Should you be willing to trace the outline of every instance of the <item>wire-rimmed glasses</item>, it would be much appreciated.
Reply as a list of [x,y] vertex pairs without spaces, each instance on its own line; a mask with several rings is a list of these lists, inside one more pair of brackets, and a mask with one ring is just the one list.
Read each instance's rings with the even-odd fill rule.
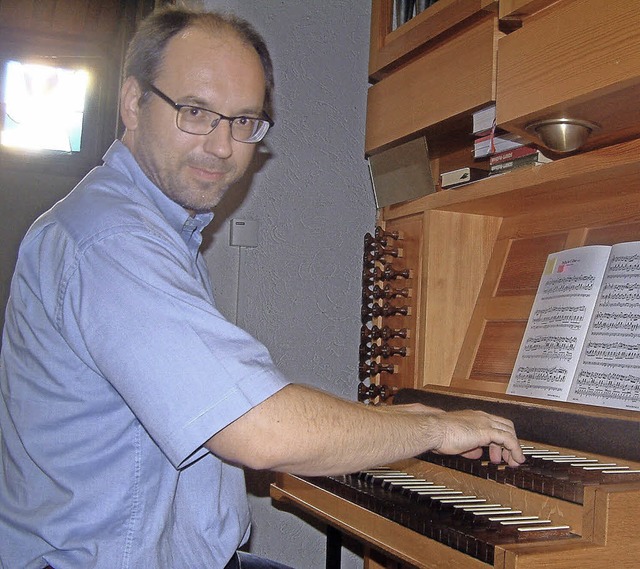
[[176,111],[176,127],[186,133],[197,135],[208,135],[217,127],[221,120],[229,121],[231,134],[234,140],[244,143],[258,143],[263,139],[269,129],[275,124],[266,114],[261,118],[246,116],[229,117],[213,111],[196,106],[177,103],[152,84],[145,81],[143,86],[173,107]]

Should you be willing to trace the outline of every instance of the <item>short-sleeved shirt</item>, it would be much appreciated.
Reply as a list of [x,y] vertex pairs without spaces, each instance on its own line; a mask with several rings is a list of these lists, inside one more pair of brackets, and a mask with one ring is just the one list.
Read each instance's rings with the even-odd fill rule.
[[218,459],[202,446],[212,436],[288,383],[275,367],[265,347],[222,316],[215,305],[207,268],[199,251],[202,229],[211,221],[212,213],[191,215],[167,197],[146,177],[126,147],[116,141],[105,156],[103,165],[93,170],[73,191],[33,224],[21,245],[6,314],[0,369],[0,567],[10,569],[38,569],[48,564],[63,569],[212,569],[222,567],[249,534],[249,513],[242,469]]

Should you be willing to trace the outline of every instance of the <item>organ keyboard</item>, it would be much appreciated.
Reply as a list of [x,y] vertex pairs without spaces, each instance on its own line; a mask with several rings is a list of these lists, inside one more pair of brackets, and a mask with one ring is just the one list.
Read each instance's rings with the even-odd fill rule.
[[400,470],[384,467],[344,476],[318,479],[316,483],[337,495],[428,537],[490,564],[494,562],[494,549],[497,544],[529,540],[566,538],[574,536],[569,525],[557,524],[536,515],[528,515],[521,510],[448,486]]
[[[529,436],[537,432],[540,439],[565,441],[568,434],[573,437],[574,449],[521,438],[527,461],[517,468],[489,463],[487,456],[477,460],[431,453],[368,471],[341,476],[314,478],[279,475],[271,494],[278,501],[292,503],[331,525],[410,567],[441,569],[454,567],[482,569],[601,568],[606,565],[617,568],[637,568],[640,539],[636,519],[640,506],[640,463],[633,457],[638,457],[638,423],[594,416],[588,429],[576,440],[575,422],[584,418],[579,414],[525,406],[474,400],[474,406],[512,418],[522,433]],[[395,396],[398,402],[429,400],[440,407],[454,409],[465,407],[466,398],[422,390],[403,389]],[[604,455],[594,450],[605,446],[606,440],[614,455]],[[550,425],[557,429],[546,432]]]

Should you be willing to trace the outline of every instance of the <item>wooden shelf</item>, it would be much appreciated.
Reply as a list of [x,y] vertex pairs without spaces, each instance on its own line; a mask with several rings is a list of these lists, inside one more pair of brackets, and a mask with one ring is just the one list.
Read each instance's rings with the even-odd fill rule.
[[[472,112],[488,104],[495,99],[496,49],[499,34],[496,14],[486,14],[442,43],[435,45],[427,52],[403,66],[369,88],[367,99],[367,115],[365,145],[365,153],[371,155],[421,135],[426,135],[431,153],[443,141],[450,142],[453,136],[457,141],[469,146],[469,157],[471,148]],[[451,66],[452,61],[461,62]]]
[[403,245],[405,266],[415,268],[419,275],[413,287],[417,292],[412,299],[413,334],[416,345],[413,366],[405,366],[382,382],[398,387],[450,386],[465,391],[496,395],[504,394],[547,255],[551,252],[586,244],[606,244],[639,238],[640,229],[640,138],[539,166],[525,167],[449,190],[444,190],[407,202],[385,207],[380,220],[389,229],[402,231],[405,226],[422,227],[414,243]]
[[451,190],[443,190],[415,200],[386,208],[384,215],[386,220],[407,216],[419,211],[438,210],[504,217],[519,215],[549,206],[549,202],[557,204],[570,204],[602,199],[614,192],[618,195],[637,194],[640,190],[640,140],[633,140],[590,152],[569,157],[547,164],[518,169],[507,173],[491,177]]
[[392,29],[393,0],[373,0],[372,5],[371,36],[369,68],[369,75],[372,82],[378,81],[419,53],[424,52],[431,45],[470,20],[488,13],[497,13],[498,0],[440,0],[395,30]]
[[601,126],[592,134],[583,150],[594,148],[640,135],[640,58],[640,11],[635,3],[627,0],[581,0],[576,2],[556,2],[551,7],[524,21],[522,27],[501,38],[498,43],[497,106],[497,124],[507,130],[527,136],[525,128],[532,121],[563,117],[588,120]]

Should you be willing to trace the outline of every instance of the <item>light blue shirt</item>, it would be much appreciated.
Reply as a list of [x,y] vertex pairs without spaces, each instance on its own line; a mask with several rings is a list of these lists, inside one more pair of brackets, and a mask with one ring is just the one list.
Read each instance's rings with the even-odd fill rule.
[[4,569],[39,569],[48,564],[58,569],[214,569],[222,567],[249,534],[249,513],[242,469],[221,461],[203,448],[204,441],[286,385],[264,346],[228,321],[216,310],[208,273],[199,251],[202,229],[211,221],[212,213],[190,216],[149,181],[124,145],[116,141],[105,156],[105,164],[95,169],[65,198],[35,222],[22,243],[8,303],[0,364],[0,566]]

